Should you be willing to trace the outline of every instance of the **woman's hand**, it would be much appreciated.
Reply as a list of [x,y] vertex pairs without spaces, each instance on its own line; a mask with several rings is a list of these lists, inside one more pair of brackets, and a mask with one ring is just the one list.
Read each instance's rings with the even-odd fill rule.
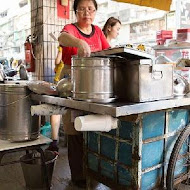
[[72,35],[65,32],[62,32],[58,39],[60,45],[67,47],[77,47],[78,49],[78,56],[81,57],[89,57],[91,55],[91,51],[90,47],[87,42],[81,39],[79,39]]
[[78,43],[77,48],[78,46],[78,56],[81,57],[90,57],[91,53],[91,50],[88,44],[86,44],[88,43],[83,40],[79,40]]

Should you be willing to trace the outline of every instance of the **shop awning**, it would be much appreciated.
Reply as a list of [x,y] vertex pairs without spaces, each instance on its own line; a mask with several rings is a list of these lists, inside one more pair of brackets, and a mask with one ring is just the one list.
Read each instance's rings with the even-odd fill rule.
[[169,11],[170,9],[170,7],[172,0],[115,0],[113,1],[128,3],[135,4],[137,5],[150,7],[166,11]]

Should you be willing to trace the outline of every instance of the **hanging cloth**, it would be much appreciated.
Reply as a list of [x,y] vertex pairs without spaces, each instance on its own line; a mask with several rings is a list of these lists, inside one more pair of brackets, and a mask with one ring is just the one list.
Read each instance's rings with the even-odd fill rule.
[[135,4],[137,5],[150,7],[166,11],[170,11],[170,7],[172,0],[115,0],[113,1],[128,3]]

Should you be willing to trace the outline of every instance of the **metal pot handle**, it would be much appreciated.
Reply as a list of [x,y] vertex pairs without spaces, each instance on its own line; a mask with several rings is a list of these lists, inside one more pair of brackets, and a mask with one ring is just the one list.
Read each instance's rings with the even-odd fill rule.
[[163,77],[163,72],[159,69],[157,68],[155,64],[153,64],[152,67],[151,75],[152,79],[157,80],[161,80]]

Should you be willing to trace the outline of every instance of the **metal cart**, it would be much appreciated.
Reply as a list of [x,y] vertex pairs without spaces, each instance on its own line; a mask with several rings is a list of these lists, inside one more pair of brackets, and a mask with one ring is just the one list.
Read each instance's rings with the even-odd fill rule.
[[[116,130],[112,130],[108,133],[100,132],[85,132],[84,135],[85,169],[86,169],[88,182],[92,179],[94,179],[114,189],[139,189],[146,190],[159,188],[162,189],[167,186],[168,190],[173,190],[179,187],[179,184],[185,187],[187,181],[189,184],[189,144],[188,144],[190,129],[188,125],[189,121],[189,114],[190,96],[183,97],[179,99],[172,99],[141,103],[119,103],[100,104],[48,96],[44,95],[32,95],[32,98],[39,101],[57,105],[64,106],[74,109],[79,109],[90,113],[107,114],[120,119],[120,125]],[[90,184],[87,189],[91,189]]]

